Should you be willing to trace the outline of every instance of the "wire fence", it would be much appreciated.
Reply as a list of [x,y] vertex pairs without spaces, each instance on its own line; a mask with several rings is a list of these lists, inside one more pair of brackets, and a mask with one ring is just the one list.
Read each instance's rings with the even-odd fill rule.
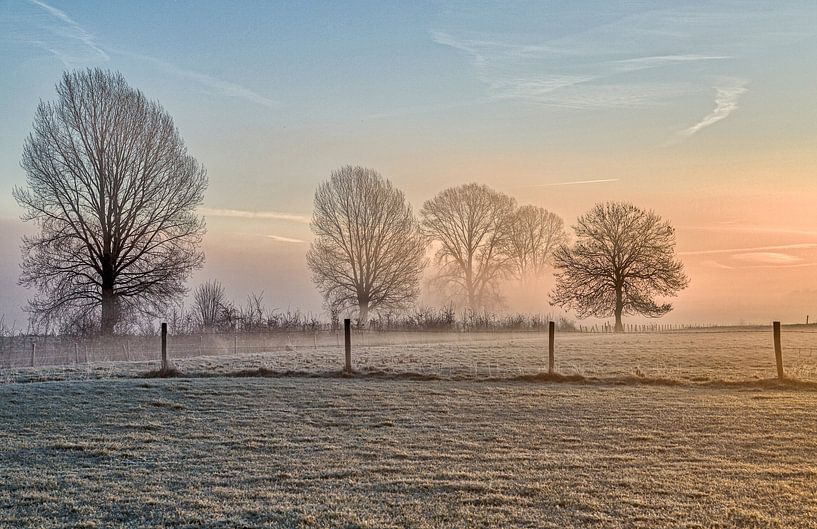
[[[652,329],[636,332],[557,332],[556,341],[555,370],[561,374],[588,377],[635,377],[685,382],[768,379],[776,375],[771,327],[733,328],[688,328]],[[540,373],[548,369],[548,334],[539,330],[513,331],[436,331],[352,329],[352,365],[356,373],[383,376],[423,377],[458,380],[509,378]],[[207,333],[168,337],[167,354],[173,365],[189,376],[235,376],[250,373],[269,373],[314,376],[339,373],[344,365],[344,338],[342,330],[320,329],[265,332]],[[160,336],[83,337],[52,336],[18,336],[0,338],[0,382],[65,379],[133,377],[159,368],[161,349]],[[786,376],[817,382],[817,326],[783,326],[783,353]]]

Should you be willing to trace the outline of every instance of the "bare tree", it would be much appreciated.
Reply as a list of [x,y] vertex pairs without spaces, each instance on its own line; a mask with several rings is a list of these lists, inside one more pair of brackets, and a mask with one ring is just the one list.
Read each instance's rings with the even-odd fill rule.
[[193,294],[193,311],[197,319],[200,326],[205,330],[214,330],[222,320],[226,299],[225,290],[219,281],[215,280],[211,280],[199,285],[195,290]]
[[242,331],[256,331],[263,330],[268,327],[269,315],[269,311],[264,303],[264,293],[262,290],[260,293],[250,292],[247,297],[246,305],[242,306],[238,308]]
[[400,308],[414,301],[419,293],[419,279],[424,267],[425,245],[419,233],[417,223],[411,207],[401,192],[374,170],[356,166],[346,166],[332,172],[329,180],[321,184],[316,192],[311,227],[316,237],[307,255],[307,261],[317,287],[329,304],[335,308],[357,306],[359,323],[365,326],[370,311],[382,308]]
[[207,184],[205,170],[190,156],[169,114],[156,102],[148,101],[142,93],[128,86],[121,74],[95,69],[64,74],[56,89],[58,100],[38,104],[32,132],[25,142],[22,165],[27,174],[27,187],[14,189],[14,198],[27,211],[22,220],[34,222],[40,233],[23,239],[22,284],[40,291],[28,308],[36,314],[49,315],[67,311],[89,311],[100,315],[102,333],[111,334],[125,309],[148,315],[160,313],[167,302],[185,293],[184,283],[192,270],[202,265],[203,255],[198,249],[205,230],[203,219],[195,214]]
[[550,264],[553,252],[558,246],[566,242],[563,220],[557,215],[543,208],[530,205],[520,206],[514,213],[508,239],[508,252],[512,258],[515,274],[523,281],[531,277],[541,276]]
[[675,235],[673,227],[652,211],[645,211],[627,203],[608,202],[594,207],[591,211],[580,217],[574,228],[577,240],[572,249],[563,243],[555,252],[554,263],[557,270],[557,284],[551,296],[552,302],[577,311],[579,317],[591,316],[602,317],[615,316],[615,332],[623,331],[622,314],[639,314],[649,317],[660,317],[673,309],[670,303],[657,304],[655,296],[673,296],[688,285],[689,280],[683,271],[683,264],[675,256]]
[[512,258],[507,252],[515,204],[513,199],[486,186],[473,183],[447,189],[424,203],[421,212],[423,233],[430,239],[437,242],[439,247],[435,256],[440,269],[433,283],[453,291],[453,295],[461,299],[467,308],[474,310],[488,307],[500,301],[498,282],[512,270]]

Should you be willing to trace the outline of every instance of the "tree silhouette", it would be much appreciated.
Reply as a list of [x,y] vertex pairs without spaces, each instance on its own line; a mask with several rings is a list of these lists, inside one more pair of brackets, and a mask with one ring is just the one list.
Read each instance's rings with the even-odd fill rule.
[[675,257],[675,233],[670,224],[652,211],[645,211],[627,203],[608,202],[596,205],[590,212],[580,216],[575,228],[576,241],[572,248],[564,244],[560,245],[554,256],[557,283],[551,295],[552,303],[577,311],[579,317],[593,316],[604,317],[615,316],[615,332],[623,331],[622,314],[641,314],[648,317],[660,317],[673,309],[670,303],[657,304],[655,296],[673,296],[688,285],[688,279],[683,271],[683,264]]
[[218,280],[211,280],[199,285],[193,292],[193,297],[192,310],[201,328],[206,331],[213,331],[223,320],[223,313],[226,306],[226,297],[224,288]]
[[512,256],[507,252],[515,205],[515,200],[484,185],[473,183],[447,189],[424,203],[421,212],[423,233],[439,245],[436,255],[439,270],[434,282],[442,288],[452,290],[455,297],[459,297],[469,309],[475,310],[498,304],[501,299],[498,282],[509,274],[513,266]]
[[97,69],[65,73],[56,88],[58,100],[38,104],[32,131],[25,143],[21,164],[27,173],[27,187],[14,189],[14,197],[26,211],[23,221],[34,221],[40,233],[23,239],[22,284],[40,291],[28,304],[34,315],[50,317],[68,313],[99,312],[102,333],[111,334],[125,308],[152,316],[164,311],[166,302],[185,293],[184,281],[204,260],[199,248],[204,231],[204,221],[195,213],[207,184],[206,172],[188,152],[171,118],[158,103],[148,101],[142,93],[128,86],[122,75]]
[[419,293],[419,280],[425,264],[425,247],[410,205],[401,192],[374,170],[356,166],[346,166],[332,172],[329,180],[321,184],[316,192],[311,227],[316,236],[307,255],[307,262],[317,286],[332,311],[357,307],[359,324],[366,325],[369,311],[384,308],[401,308],[415,300]]
[[509,254],[512,258],[515,273],[518,278],[524,281],[532,277],[541,276],[551,263],[553,253],[558,246],[566,242],[563,220],[559,216],[540,207],[529,205],[525,205],[518,208],[513,214],[507,245]]

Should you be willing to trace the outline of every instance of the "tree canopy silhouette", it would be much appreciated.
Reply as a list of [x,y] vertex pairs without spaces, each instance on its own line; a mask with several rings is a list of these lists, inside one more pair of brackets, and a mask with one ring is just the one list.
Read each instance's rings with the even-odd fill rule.
[[13,195],[26,212],[22,220],[34,222],[40,233],[23,239],[21,284],[38,289],[38,295],[28,303],[34,316],[99,313],[102,333],[112,333],[125,308],[153,316],[163,311],[165,303],[185,292],[184,283],[192,270],[202,265],[203,253],[198,249],[206,227],[194,209],[201,203],[207,184],[206,172],[188,152],[169,114],[156,102],[148,101],[141,92],[129,86],[121,74],[95,69],[65,73],[56,88],[58,100],[40,103],[36,111],[32,132],[25,142],[22,161],[27,177],[27,186],[15,189]]
[[307,253],[307,261],[315,283],[330,307],[330,311],[357,307],[359,324],[365,325],[370,311],[383,308],[400,308],[414,301],[419,293],[419,282],[425,263],[425,246],[411,207],[401,192],[374,170],[357,166],[345,166],[332,172],[329,180],[321,184],[316,191],[311,228],[316,237]]
[[501,300],[498,282],[513,270],[513,256],[508,252],[515,205],[514,199],[483,185],[471,183],[444,190],[425,202],[421,210],[423,232],[430,239],[439,243],[436,255],[439,270],[434,282],[443,289],[451,290],[453,297],[460,299],[466,307],[473,310],[497,305]]
[[670,303],[657,304],[656,296],[674,296],[689,283],[682,264],[675,256],[675,235],[673,227],[652,211],[645,211],[627,203],[608,202],[597,205],[589,212],[581,216],[574,227],[576,241],[572,248],[562,243],[553,256],[557,283],[551,295],[552,303],[577,311],[579,317],[593,316],[604,317],[615,316],[615,332],[623,331],[622,314],[639,314],[649,317],[660,317],[673,309]]
[[532,277],[541,276],[551,263],[553,253],[558,246],[566,242],[566,237],[563,220],[557,215],[543,208],[531,205],[524,205],[515,210],[510,227],[510,231],[507,243],[509,253],[512,258],[515,275],[520,279],[524,281]]
[[224,312],[227,308],[227,303],[225,289],[219,281],[214,279],[198,285],[193,292],[193,297],[191,310],[197,322],[204,331],[213,331],[223,320]]

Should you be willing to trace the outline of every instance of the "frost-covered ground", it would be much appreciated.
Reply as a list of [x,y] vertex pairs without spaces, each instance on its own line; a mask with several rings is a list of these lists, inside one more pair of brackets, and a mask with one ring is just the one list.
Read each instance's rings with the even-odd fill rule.
[[[767,379],[776,375],[771,329],[748,329],[739,331],[677,332],[658,334],[584,334],[558,333],[556,340],[556,368],[560,373],[595,378],[637,377],[675,381],[686,384]],[[411,333],[376,334],[355,336],[353,347],[353,366],[360,374],[403,375],[448,379],[510,378],[537,373],[547,368],[547,335],[540,333],[497,334]],[[183,374],[196,377],[231,374],[261,368],[274,373],[326,376],[339,373],[343,363],[343,347],[331,336],[331,344],[312,341],[312,335],[293,335],[294,346],[281,339],[257,346],[260,350],[235,354],[230,347],[208,349],[207,345],[182,354],[171,347],[171,360]],[[40,380],[116,378],[137,376],[158,367],[158,350],[151,361],[81,363],[73,365],[32,368],[0,368],[0,383]],[[817,382],[817,332],[806,332],[792,328],[783,331],[784,362],[787,374],[798,379]]]
[[788,388],[617,385],[599,384],[551,384],[542,382],[219,377],[213,378],[145,380],[97,380],[0,385],[0,527],[419,527],[629,527],[736,527],[793,528],[817,526],[817,392]]

